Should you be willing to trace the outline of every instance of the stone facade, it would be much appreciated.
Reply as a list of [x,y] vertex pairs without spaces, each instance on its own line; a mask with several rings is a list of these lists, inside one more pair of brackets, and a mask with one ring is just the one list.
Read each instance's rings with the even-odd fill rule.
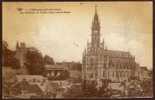
[[25,43],[23,42],[19,42],[21,43],[17,42],[16,47],[15,57],[18,61],[19,59],[20,68],[18,72],[20,72],[17,74],[29,74],[27,69],[26,66],[27,59],[26,56],[29,50],[30,51],[34,52],[32,51],[37,52],[39,51],[35,48],[33,47],[27,47]]
[[141,66],[139,69],[139,75],[140,73],[139,78],[141,81],[152,80],[150,76],[149,75],[149,71],[146,66]]
[[130,52],[121,51],[113,50],[107,50],[109,49],[105,48],[104,39],[101,43],[100,38],[100,22],[98,16],[96,8],[95,11],[94,19],[93,19],[91,31],[92,31],[91,36],[91,40],[90,44],[88,41],[87,46],[83,53],[82,64],[82,79],[88,81],[95,81],[98,83],[100,83],[100,81],[105,79],[110,80],[114,82],[117,82],[128,81],[131,76],[134,75],[134,66],[136,65],[135,58],[135,57],[130,54]]
[[17,42],[16,47],[16,52],[15,56],[17,60],[18,58],[20,65],[20,73],[25,74],[27,74],[27,70],[25,65],[26,61],[26,55],[27,51],[26,44],[22,42],[20,43]]

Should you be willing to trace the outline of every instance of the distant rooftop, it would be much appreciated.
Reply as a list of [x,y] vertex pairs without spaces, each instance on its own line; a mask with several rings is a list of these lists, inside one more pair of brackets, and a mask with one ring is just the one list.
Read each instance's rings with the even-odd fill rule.
[[54,65],[45,65],[45,68],[49,70],[62,70],[66,69],[67,66],[66,66],[62,64],[56,64]]
[[146,66],[141,66],[140,68],[143,70],[148,70]]

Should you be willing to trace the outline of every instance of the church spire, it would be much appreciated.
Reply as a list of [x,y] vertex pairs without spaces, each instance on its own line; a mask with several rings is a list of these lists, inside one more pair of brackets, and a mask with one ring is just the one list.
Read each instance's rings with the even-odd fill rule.
[[95,5],[95,14],[97,14],[97,5]]
[[95,13],[93,21],[93,25],[92,28],[100,28],[100,25],[98,16],[97,9],[97,5],[95,5]]
[[92,24],[92,32],[91,39],[92,37],[91,42],[92,46],[99,47],[100,45],[100,25],[97,11],[97,7],[95,4],[95,13]]
[[16,46],[16,50],[19,49],[19,44],[17,40]]

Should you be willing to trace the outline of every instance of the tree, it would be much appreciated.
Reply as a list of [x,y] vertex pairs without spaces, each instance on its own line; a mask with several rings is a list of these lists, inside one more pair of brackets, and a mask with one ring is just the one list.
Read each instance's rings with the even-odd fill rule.
[[43,74],[45,70],[44,65],[44,61],[41,53],[37,50],[28,50],[26,56],[26,64],[25,64],[28,70],[29,74],[34,75],[43,75]]
[[72,68],[71,66],[71,70],[75,70],[80,71],[82,70],[82,64],[80,63],[73,63]]
[[2,70],[2,78],[3,82],[2,80],[2,86],[3,96],[11,96],[12,95],[14,91],[12,91],[12,87],[16,82],[17,78],[16,80],[16,75],[15,70],[9,67],[4,67]]
[[146,80],[141,82],[141,86],[143,90],[143,96],[153,96],[153,84],[152,80]]
[[44,64],[49,64],[53,65],[54,63],[54,62],[53,58],[47,55],[45,55],[44,60]]
[[3,49],[2,58],[2,62],[3,68],[5,66],[9,66],[15,69],[16,69],[20,68],[19,59],[18,61],[15,57],[15,51],[10,50],[8,47],[8,43],[5,41],[3,41]]

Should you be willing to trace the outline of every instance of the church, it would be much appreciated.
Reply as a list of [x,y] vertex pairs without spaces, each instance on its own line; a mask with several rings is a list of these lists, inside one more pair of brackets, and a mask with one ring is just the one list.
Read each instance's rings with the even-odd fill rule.
[[135,61],[135,57],[130,54],[130,52],[121,51],[115,50],[107,50],[109,49],[105,48],[104,39],[101,41],[100,37],[101,33],[100,29],[101,31],[100,23],[96,7],[95,9],[95,13],[93,19],[91,30],[91,41],[87,43],[87,46],[84,51],[82,55],[82,79],[85,80],[86,84],[88,82],[94,81],[98,84],[102,84],[102,80],[109,80],[112,82],[125,82],[130,80],[130,79],[134,74],[134,69],[137,64]]

